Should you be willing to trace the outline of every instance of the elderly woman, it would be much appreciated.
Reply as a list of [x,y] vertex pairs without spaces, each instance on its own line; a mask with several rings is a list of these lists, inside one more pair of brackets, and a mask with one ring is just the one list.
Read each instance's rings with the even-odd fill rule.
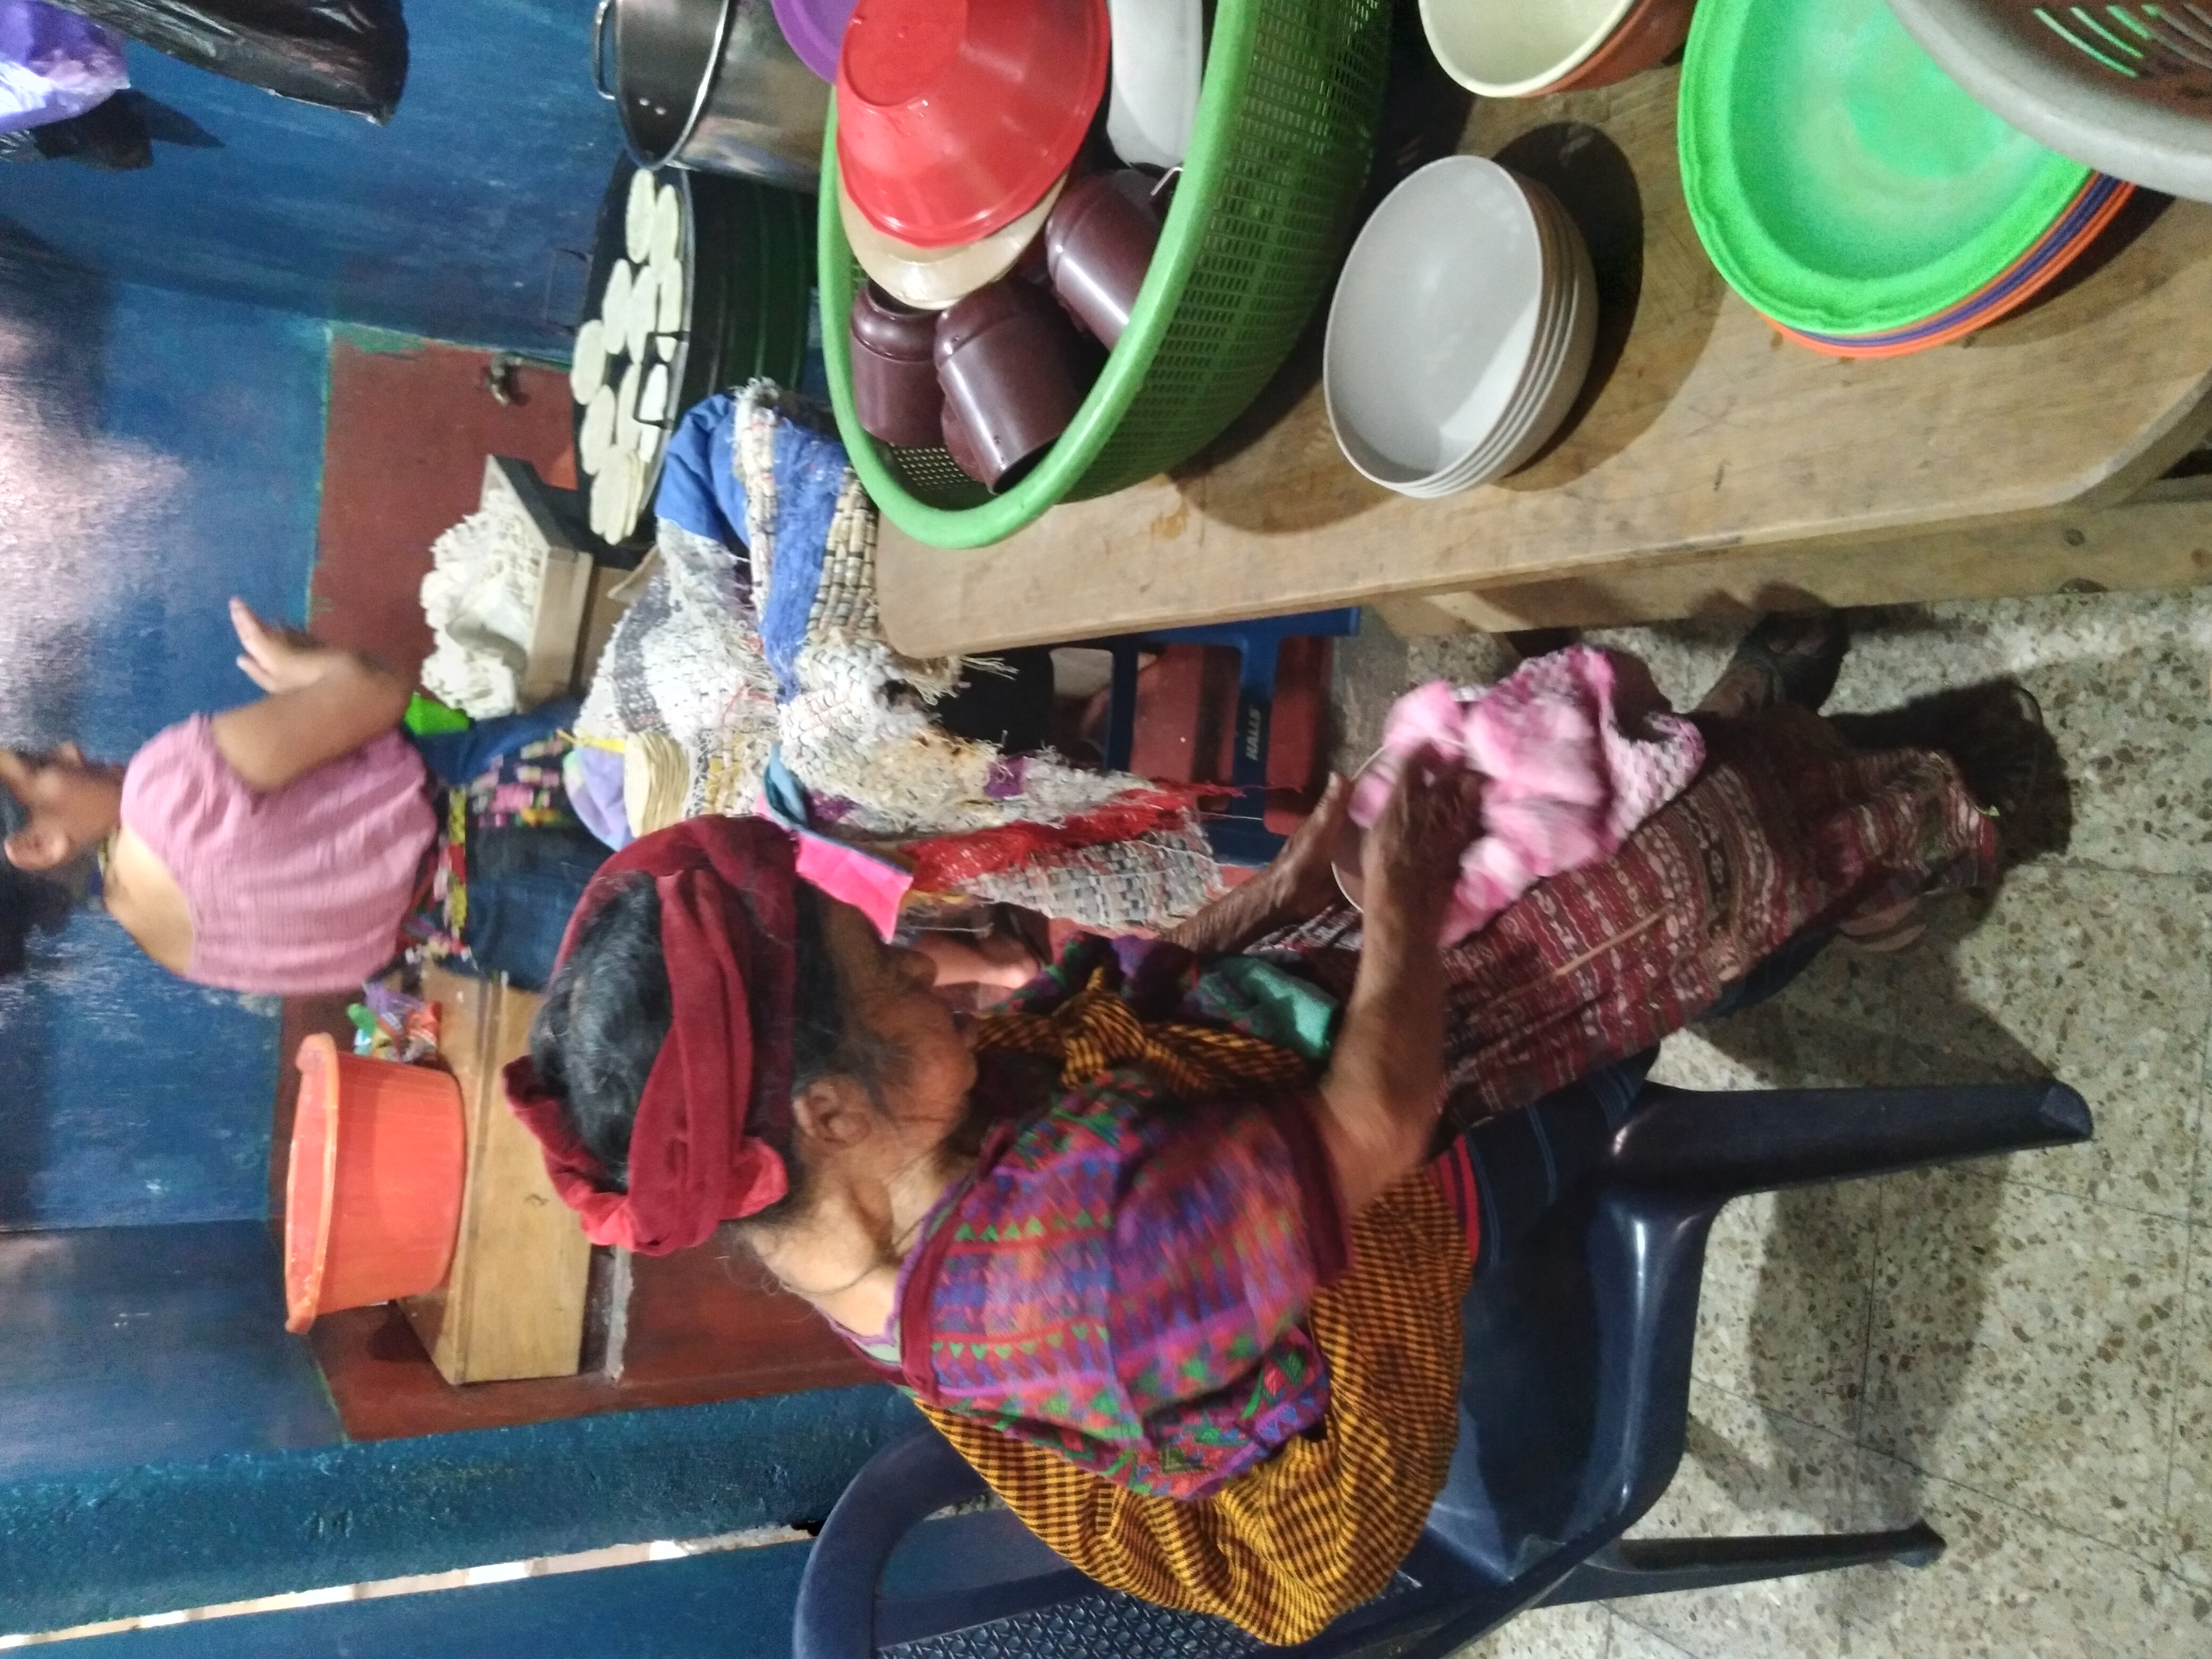
[[934,995],[927,962],[881,944],[858,912],[798,883],[786,841],[759,822],[695,820],[611,860],[580,906],[529,1058],[511,1068],[508,1092],[594,1239],[652,1253],[701,1244],[726,1226],[902,1386],[1042,1538],[1102,1581],[1166,1604],[1225,1615],[1268,1641],[1297,1641],[1382,1588],[1415,1538],[1450,1456],[1461,1346],[1455,1311],[1472,1274],[1596,1160],[1639,1075],[1601,1073],[1722,1002],[1776,951],[1930,890],[1993,877],[1996,826],[1949,757],[1929,749],[1855,753],[1806,709],[1778,705],[1753,661],[1707,701],[1705,765],[1694,782],[1604,863],[1545,881],[1463,945],[1440,951],[1439,926],[1479,812],[1480,780],[1437,763],[1409,764],[1364,848],[1364,915],[1336,906],[1327,854],[1341,824],[1342,788],[1269,871],[1162,942],[1081,940],[1006,1009],[960,1029]]

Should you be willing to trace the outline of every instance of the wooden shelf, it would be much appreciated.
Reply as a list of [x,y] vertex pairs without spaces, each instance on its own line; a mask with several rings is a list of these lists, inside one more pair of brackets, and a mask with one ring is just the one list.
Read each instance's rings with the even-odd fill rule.
[[[2118,507],[2202,439],[2212,416],[2212,207],[2144,197],[2050,296],[1960,344],[1891,361],[1842,363],[1786,343],[1722,282],[1698,242],[1682,193],[1674,150],[1677,72],[1663,70],[1601,91],[1531,100],[1478,100],[1459,148],[1502,159],[1554,186],[1592,244],[1604,306],[1596,364],[1564,437],[1531,466],[1506,481],[1436,502],[1404,499],[1361,479],[1334,447],[1319,386],[1318,330],[1249,417],[1195,465],[1107,498],[1065,505],[1004,544],[961,553],[921,546],[885,521],[878,546],[882,615],[897,648],[917,657],[1000,648],[1417,595],[1455,595],[1435,625],[1496,628],[1685,615],[1773,598],[1863,602],[2206,580],[2212,514],[2193,499],[2149,538],[2066,516]],[[1963,549],[1930,538],[1955,529],[1984,539]]]
[[499,1073],[507,1061],[526,1052],[529,1024],[543,999],[497,983],[467,979],[433,968],[424,975],[423,994],[442,1010],[441,1049],[463,1092],[468,1164],[464,1203],[453,1268],[445,1289],[404,1302],[404,1312],[442,1377],[453,1384],[571,1376],[580,1369],[592,1250],[574,1213],[555,1194],[537,1141],[506,1107]]
[[[609,1279],[621,1287],[623,1306],[586,1311],[594,1255],[573,1215],[552,1192],[537,1144],[504,1106],[498,1068],[524,1051],[538,997],[432,969],[425,990],[443,1006],[446,1058],[463,1088],[471,1168],[454,1267],[445,1291],[401,1304],[347,1310],[317,1320],[310,1338],[349,1437],[365,1441],[862,1383],[873,1375],[811,1307],[775,1285],[756,1262],[718,1240],[666,1256],[629,1258]],[[621,1333],[589,1341],[591,1370],[580,1370],[587,1329],[603,1323]]]

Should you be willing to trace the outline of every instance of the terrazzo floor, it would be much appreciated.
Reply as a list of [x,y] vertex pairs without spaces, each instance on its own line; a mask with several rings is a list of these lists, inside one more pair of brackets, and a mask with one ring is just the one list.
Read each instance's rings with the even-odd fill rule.
[[[2205,1112],[2212,981],[2212,590],[1921,606],[1865,616],[1831,708],[1871,710],[1931,690],[2013,674],[2039,697],[2064,762],[2063,845],[2015,870],[1995,897],[1943,900],[1921,943],[1895,957],[1834,947],[1774,1003],[1669,1041],[1657,1076],[1692,1087],[1964,1082],[2055,1074],[2083,1091],[2099,1121],[2093,1146],[1735,1203],[1715,1227],[1705,1281],[1687,1457],[1639,1536],[1857,1529],[1929,1520],[1950,1547],[1930,1569],[1863,1568],[1788,1583],[1529,1613],[1461,1659],[2212,1659],[2212,1129]],[[1494,639],[1397,641],[1372,617],[1339,652],[1340,763],[1368,753],[1390,696],[1426,678],[1492,678],[1514,659]],[[1679,706],[1693,702],[1725,660],[1737,629],[1695,623],[1589,635],[1643,654]]]

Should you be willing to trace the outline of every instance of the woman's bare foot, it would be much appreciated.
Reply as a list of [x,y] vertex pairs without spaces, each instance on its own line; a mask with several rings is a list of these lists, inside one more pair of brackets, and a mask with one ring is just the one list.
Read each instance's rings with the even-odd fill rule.
[[1849,628],[1843,612],[1832,611],[1798,615],[1771,614],[1761,618],[1739,644],[1727,668],[1698,706],[1698,711],[1733,718],[1754,714],[1787,702],[1816,712],[1832,691],[1849,645]]

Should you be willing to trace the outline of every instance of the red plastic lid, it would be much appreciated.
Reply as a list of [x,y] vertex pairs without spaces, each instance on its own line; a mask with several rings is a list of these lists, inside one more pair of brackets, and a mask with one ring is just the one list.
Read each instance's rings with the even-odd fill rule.
[[952,246],[992,234],[1033,207],[1073,161],[1103,96],[1110,53],[1107,0],[860,0],[846,33],[836,84],[841,185],[866,219],[892,237],[923,247]]

